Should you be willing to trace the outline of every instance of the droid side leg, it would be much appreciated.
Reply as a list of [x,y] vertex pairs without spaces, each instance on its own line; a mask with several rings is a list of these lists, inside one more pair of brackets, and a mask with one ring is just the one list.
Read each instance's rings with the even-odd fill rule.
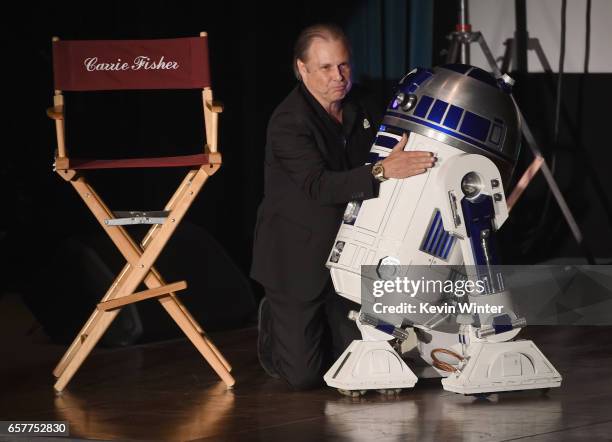
[[519,390],[552,388],[561,386],[562,377],[551,363],[531,340],[511,340],[503,342],[491,342],[476,339],[467,346],[467,351],[460,366],[441,382],[445,390],[467,395]]
[[480,296],[470,296],[469,303],[474,306],[501,305],[508,308],[508,312],[501,314],[481,314],[473,315],[461,314],[457,316],[457,321],[461,324],[458,339],[459,343],[449,348],[438,348],[431,351],[434,366],[449,375],[441,381],[445,390],[468,395],[475,395],[506,391],[555,388],[560,386],[562,377],[552,364],[531,340],[516,339],[520,329],[526,325],[525,319],[516,316],[511,308],[512,303],[509,291],[505,290]]
[[[461,301],[471,308],[456,317],[460,325],[459,342],[453,349],[435,349],[430,353],[435,366],[451,373],[442,381],[443,389],[463,394],[478,394],[505,391],[559,387],[562,379],[560,374],[531,340],[514,340],[521,328],[526,325],[526,321],[515,314],[510,292],[505,286],[501,269],[495,266],[498,262],[496,254],[495,233],[507,217],[507,209],[498,170],[491,161],[481,156],[463,155],[448,163],[445,173],[441,174],[441,185],[447,194],[461,196],[456,207],[447,209],[444,225],[461,239],[461,248],[469,279],[483,283],[481,292],[471,294]],[[498,307],[496,311],[491,311],[491,306]]]

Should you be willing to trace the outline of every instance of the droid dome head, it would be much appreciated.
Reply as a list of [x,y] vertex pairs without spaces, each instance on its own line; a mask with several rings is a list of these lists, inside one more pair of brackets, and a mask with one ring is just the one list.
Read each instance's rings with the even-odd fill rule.
[[477,153],[488,157],[497,165],[505,182],[509,179],[518,157],[520,146],[520,121],[518,113],[510,94],[513,81],[507,74],[496,80],[491,74],[474,66],[459,64],[448,64],[431,69],[417,68],[410,72],[400,81],[397,91],[386,112],[383,124],[388,127],[395,127],[403,131],[414,132],[437,140],[469,153]]

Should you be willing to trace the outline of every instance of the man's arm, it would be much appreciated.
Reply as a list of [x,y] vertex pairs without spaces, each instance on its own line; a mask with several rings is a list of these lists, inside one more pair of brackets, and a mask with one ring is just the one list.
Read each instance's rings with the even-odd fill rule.
[[342,204],[356,199],[360,200],[372,198],[377,196],[379,183],[374,179],[371,173],[372,165],[361,166],[347,171],[333,171],[328,169],[323,157],[311,135],[304,124],[300,122],[295,114],[285,113],[279,113],[274,116],[270,123],[268,131],[268,138],[273,154],[290,178],[309,198],[326,205],[331,204]]

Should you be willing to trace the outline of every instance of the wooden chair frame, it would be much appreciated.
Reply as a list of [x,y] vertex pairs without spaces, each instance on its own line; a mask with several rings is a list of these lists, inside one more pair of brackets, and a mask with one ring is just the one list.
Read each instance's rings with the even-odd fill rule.
[[[116,218],[81,172],[72,168],[65,144],[64,98],[61,90],[55,90],[53,107],[47,111],[48,116],[55,120],[57,151],[55,159],[55,171],[65,180],[71,184],[93,214],[127,262],[64,355],[52,373],[58,378],[53,388],[60,393],[66,386],[117,315],[123,306],[149,298],[156,298],[218,375],[229,389],[236,382],[230,373],[231,366],[174,293],[187,287],[184,281],[167,284],[159,273],[153,266],[160,253],[209,177],[221,167],[221,155],[217,152],[218,116],[223,110],[222,105],[213,101],[213,93],[210,87],[202,89],[207,162],[189,170],[175,192],[166,205],[164,210],[169,212],[163,224],[153,224],[140,244],[134,241],[121,225],[109,225],[106,221]],[[135,293],[136,289],[143,281],[148,290]],[[200,37],[207,38],[207,33],[201,32]],[[53,41],[60,40],[54,36]]]

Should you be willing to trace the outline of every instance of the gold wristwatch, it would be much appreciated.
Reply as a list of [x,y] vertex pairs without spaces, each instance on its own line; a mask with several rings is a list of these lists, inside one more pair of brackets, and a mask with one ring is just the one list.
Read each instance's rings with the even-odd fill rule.
[[380,182],[383,182],[389,179],[384,176],[384,168],[382,164],[382,161],[377,161],[374,165],[372,169],[372,174],[375,179]]

